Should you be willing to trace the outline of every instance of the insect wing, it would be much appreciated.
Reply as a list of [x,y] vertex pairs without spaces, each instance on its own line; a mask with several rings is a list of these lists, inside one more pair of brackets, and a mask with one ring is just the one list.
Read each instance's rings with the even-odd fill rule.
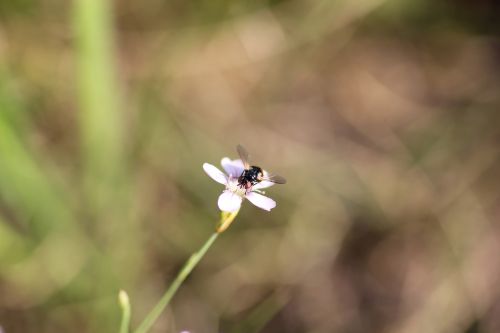
[[249,155],[247,150],[241,145],[237,145],[237,151],[241,160],[242,160],[244,167],[246,170],[250,169],[250,166],[248,162],[248,157]]
[[270,175],[268,176],[263,179],[277,184],[286,184],[287,181],[286,180],[284,177],[277,175]]

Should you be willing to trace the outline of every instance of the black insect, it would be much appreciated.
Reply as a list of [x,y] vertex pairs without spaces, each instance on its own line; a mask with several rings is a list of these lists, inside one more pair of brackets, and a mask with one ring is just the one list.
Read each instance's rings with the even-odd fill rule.
[[249,154],[243,146],[239,145],[237,147],[237,151],[241,160],[242,160],[244,166],[244,170],[238,178],[238,185],[242,188],[249,189],[253,186],[263,181],[269,181],[278,184],[286,184],[286,179],[278,175],[265,175],[263,169],[257,166],[253,166],[249,165],[248,160]]

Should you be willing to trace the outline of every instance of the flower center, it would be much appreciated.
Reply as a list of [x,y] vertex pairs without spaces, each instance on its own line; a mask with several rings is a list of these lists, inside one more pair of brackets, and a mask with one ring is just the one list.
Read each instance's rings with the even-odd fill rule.
[[244,187],[242,188],[239,184],[237,179],[231,177],[230,176],[226,185],[226,189],[231,192],[243,198],[246,197],[244,196],[248,193],[247,191]]

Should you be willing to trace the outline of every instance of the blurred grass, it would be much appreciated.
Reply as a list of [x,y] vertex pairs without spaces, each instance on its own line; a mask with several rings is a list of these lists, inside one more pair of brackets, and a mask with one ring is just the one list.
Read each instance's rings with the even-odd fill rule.
[[498,251],[499,177],[499,96],[498,27],[491,23],[499,6],[490,0],[478,3],[416,1],[242,1],[146,2],[82,0],[72,2],[20,0],[0,4],[0,325],[7,332],[117,332],[121,313],[115,297],[121,287],[129,292],[133,304],[132,327],[137,325],[165,289],[186,259],[211,233],[218,216],[216,201],[221,189],[201,172],[203,161],[217,165],[222,156],[235,157],[234,146],[240,142],[250,150],[253,162],[289,178],[289,184],[266,191],[279,203],[271,215],[245,204],[238,218],[189,277],[156,327],[156,331],[233,332],[439,332],[498,331],[499,291],[496,284],[500,269],[494,258]]
[[112,187],[116,185],[117,180],[124,176],[124,140],[125,112],[120,108],[117,78],[115,64],[114,40],[112,14],[112,1],[83,0],[75,2],[74,16],[75,27],[78,77],[79,79],[78,88],[80,103],[79,121],[84,165],[83,171],[88,193],[87,198],[96,200],[99,206],[103,204],[98,202],[112,195]]
[[0,65],[0,106],[3,110],[0,114],[0,131],[1,135],[0,146],[0,155],[7,157],[2,159],[0,171],[0,191],[3,197],[9,204],[14,206],[17,213],[22,214],[21,220],[30,225],[19,225],[18,228],[32,234],[34,238],[42,238],[49,230],[63,225],[71,220],[70,213],[60,191],[51,179],[48,172],[41,166],[41,159],[36,157],[26,146],[27,142],[25,136],[29,129],[29,125],[26,118],[26,111],[15,91],[8,69]]

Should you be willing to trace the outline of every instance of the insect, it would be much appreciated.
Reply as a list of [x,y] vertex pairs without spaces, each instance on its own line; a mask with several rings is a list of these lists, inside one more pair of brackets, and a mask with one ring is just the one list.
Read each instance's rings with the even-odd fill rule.
[[269,181],[278,184],[286,184],[286,179],[278,175],[267,175],[263,170],[263,169],[257,166],[251,166],[248,162],[248,157],[249,155],[246,149],[243,146],[239,145],[237,147],[237,151],[242,162],[243,162],[244,168],[243,172],[238,178],[238,186],[247,190],[253,186],[263,181]]

